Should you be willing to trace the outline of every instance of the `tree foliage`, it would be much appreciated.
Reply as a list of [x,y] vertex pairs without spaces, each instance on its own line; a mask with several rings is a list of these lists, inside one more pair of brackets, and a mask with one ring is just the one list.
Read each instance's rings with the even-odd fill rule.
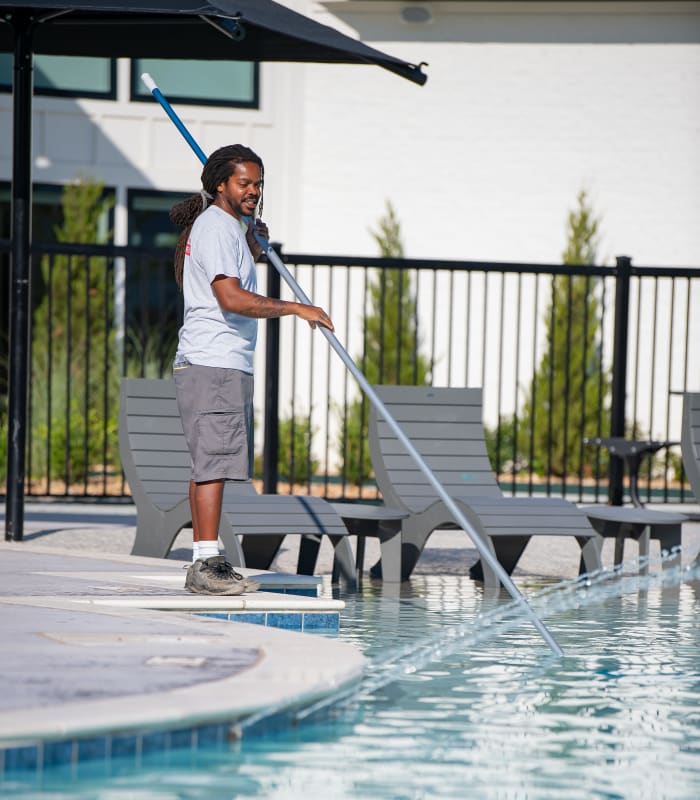
[[[597,455],[583,445],[582,436],[606,435],[609,422],[605,410],[609,402],[611,385],[609,371],[603,367],[600,340],[601,320],[597,278],[586,275],[555,275],[552,279],[550,300],[544,318],[546,347],[526,397],[522,430],[525,436],[532,435],[533,467],[537,472],[559,476],[577,474],[584,476],[592,472]],[[596,263],[600,220],[596,218],[584,191],[577,195],[576,207],[567,215],[567,242],[562,257],[564,264],[592,265]]]
[[280,478],[292,484],[300,484],[309,483],[320,466],[318,460],[313,457],[312,452],[313,438],[316,430],[311,423],[310,416],[295,415],[290,414],[279,421],[279,429],[278,474]]
[[[37,277],[32,325],[31,396],[32,447],[30,453],[31,474],[66,480],[66,484],[85,480],[92,464],[113,463],[116,458],[117,383],[121,365],[117,365],[113,350],[113,272],[105,257],[61,254],[43,257]],[[98,230],[112,201],[104,198],[104,184],[82,177],[64,187],[61,203],[64,221],[54,229],[57,242],[71,244],[95,244],[106,239],[110,233]]]
[[[408,271],[396,268],[374,270],[368,282],[367,292],[369,308],[364,325],[364,352],[354,357],[370,384],[392,384],[429,385],[432,367],[430,361],[419,352],[420,346],[416,301]],[[367,443],[369,404],[366,398],[358,398],[348,404],[341,422],[340,449],[343,476],[348,480],[359,485],[370,476],[369,452]],[[385,214],[379,221],[377,230],[371,232],[383,258],[402,258],[404,254],[400,226],[392,204],[387,201]]]

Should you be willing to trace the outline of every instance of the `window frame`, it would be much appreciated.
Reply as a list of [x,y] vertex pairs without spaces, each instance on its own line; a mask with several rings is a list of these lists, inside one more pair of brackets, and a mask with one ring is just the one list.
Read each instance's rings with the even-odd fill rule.
[[[36,213],[37,196],[46,191],[51,195],[55,195],[59,202],[49,204],[43,203],[60,209],[63,190],[70,181],[60,182],[32,181],[32,220],[31,241],[40,245],[57,243],[55,236],[41,239],[37,238]],[[103,198],[111,195],[114,202],[109,209],[107,222],[110,234],[107,244],[114,244],[114,219],[117,190],[115,185],[103,185]],[[10,228],[12,224],[12,181],[0,180],[0,202],[4,202],[2,193],[8,193],[9,219]],[[12,231],[8,231],[8,241]]]
[[[159,245],[149,245],[141,243],[137,245],[132,244],[132,240],[131,236],[132,230],[132,215],[135,210],[133,207],[133,201],[141,197],[150,197],[157,196],[171,200],[171,205],[175,205],[178,201],[183,201],[196,192],[192,190],[176,191],[178,190],[164,190],[145,188],[136,188],[128,187],[126,191],[127,242],[129,246],[146,248],[155,247]],[[180,234],[177,230],[177,226],[172,226],[176,229],[173,231],[176,241]]]
[[[199,98],[168,92],[168,101],[184,105],[249,109],[256,110],[260,109],[260,64],[256,61],[242,62],[253,65],[253,99],[249,101],[238,100],[222,100]],[[129,102],[149,103],[153,100],[151,93],[141,87],[139,71],[136,67],[137,59],[131,58],[130,63]]]
[[[33,95],[38,96],[58,97],[67,98],[79,98],[109,100],[117,100],[117,59],[108,57],[97,57],[109,61],[109,73],[110,91],[104,91],[78,90],[60,89],[39,87],[35,86],[34,75],[32,80],[33,86]],[[0,93],[5,94],[13,94],[13,80],[9,84],[0,82]],[[35,72],[36,64],[36,57],[43,55],[52,55],[50,54],[35,54],[33,58],[32,71]],[[75,58],[79,56],[71,56],[71,58]]]

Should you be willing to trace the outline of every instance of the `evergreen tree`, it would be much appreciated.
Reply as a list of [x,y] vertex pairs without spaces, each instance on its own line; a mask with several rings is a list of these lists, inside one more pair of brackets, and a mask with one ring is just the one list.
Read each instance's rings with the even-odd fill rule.
[[[606,411],[611,389],[609,371],[603,368],[600,347],[600,318],[596,279],[585,275],[557,275],[552,278],[551,300],[545,314],[546,347],[527,396],[520,432],[524,438],[532,435],[533,468],[537,473],[561,476],[590,474],[597,455],[581,444],[584,436],[606,435],[608,428],[608,415]],[[566,265],[594,265],[597,257],[599,222],[588,203],[585,191],[578,193],[576,208],[567,215],[567,244],[561,258]]]
[[[34,476],[45,476],[49,471],[52,478],[67,478],[68,483],[86,479],[90,465],[116,459],[117,383],[120,365],[116,365],[113,350],[112,314],[113,310],[113,274],[106,258],[83,255],[56,255],[42,258],[35,293],[37,297],[32,319],[31,400],[32,441],[31,471]],[[103,183],[82,177],[65,186],[62,196],[63,222],[54,230],[57,242],[71,244],[94,244],[107,239],[110,232],[98,230],[112,202],[104,197]]]
[[[391,384],[426,385],[430,383],[431,362],[419,353],[420,340],[416,315],[416,301],[412,291],[409,272],[396,268],[375,270],[369,279],[368,292],[370,309],[365,321],[365,340],[364,353],[354,357],[370,384]],[[371,474],[368,445],[368,425],[369,403],[365,397],[349,402],[342,420],[339,447],[342,463],[342,473],[346,479],[359,485]],[[387,200],[386,213],[380,220],[376,231],[371,231],[383,258],[402,258],[404,254],[399,221],[391,203]]]

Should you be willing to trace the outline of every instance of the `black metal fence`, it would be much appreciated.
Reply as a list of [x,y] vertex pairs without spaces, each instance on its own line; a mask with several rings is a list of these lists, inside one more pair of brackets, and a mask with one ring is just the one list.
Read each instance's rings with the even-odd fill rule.
[[[583,441],[587,436],[628,435],[676,441],[680,438],[681,392],[700,388],[700,269],[639,267],[621,256],[613,267],[285,255],[285,261],[313,301],[330,312],[339,339],[371,382],[483,386],[485,427],[490,458],[505,492],[521,494],[546,493],[580,501],[601,501],[622,494],[621,464]],[[120,376],[170,377],[182,302],[172,280],[171,251],[103,246],[33,245],[33,298],[27,451],[27,495],[120,497],[129,492],[122,477],[117,447],[118,389]],[[343,499],[376,498],[366,438],[367,406],[346,369],[323,338],[293,317],[261,323],[256,360],[256,472],[266,491],[309,493]],[[640,482],[643,500],[681,502],[692,499],[682,471],[678,446],[662,451],[644,465]],[[292,299],[273,267],[260,267],[260,291]],[[7,249],[0,244],[0,315],[7,320]],[[4,471],[8,421],[6,403],[0,408],[2,465]],[[7,345],[5,325],[0,356],[0,382],[6,391]]]

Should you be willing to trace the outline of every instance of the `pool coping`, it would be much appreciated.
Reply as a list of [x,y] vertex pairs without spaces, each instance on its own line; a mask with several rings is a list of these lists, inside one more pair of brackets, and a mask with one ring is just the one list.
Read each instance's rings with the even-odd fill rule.
[[[30,635],[42,635],[41,645],[49,659],[54,646],[76,647],[75,675],[70,680],[80,680],[80,653],[86,653],[79,636],[94,638],[92,653],[99,654],[99,633],[106,622],[128,621],[130,629],[143,629],[145,638],[156,628],[184,638],[189,634],[209,634],[235,651],[244,648],[257,651],[254,663],[225,678],[200,681],[195,670],[190,684],[169,690],[121,694],[112,697],[0,710],[0,750],[5,750],[5,768],[9,751],[29,747],[41,752],[46,743],[162,731],[183,731],[222,724],[233,730],[246,718],[263,716],[312,702],[362,678],[367,659],[353,646],[327,637],[236,621],[218,619],[201,613],[237,613],[243,610],[310,610],[339,612],[345,604],[331,598],[262,592],[242,597],[207,597],[183,594],[158,596],[152,592],[160,585],[182,584],[182,564],[165,560],[60,551],[50,548],[29,551],[14,543],[0,543],[0,553],[21,553],[26,569],[25,586],[46,576],[66,581],[69,590],[64,594],[5,593],[0,602],[5,607],[3,617],[11,620],[12,608],[22,608],[35,622]],[[89,632],[55,631],[49,637],[42,629],[42,609],[66,612],[85,623],[89,618]],[[127,594],[85,595],[85,573],[97,582],[105,576],[86,569],[97,559],[105,568],[111,582]],[[148,592],[140,595],[131,582],[122,583],[120,565],[140,572]],[[276,576],[271,580],[279,586],[317,585],[318,579],[304,576]],[[59,556],[64,564],[76,566],[75,570],[58,569],[46,561]],[[31,681],[31,664],[27,664],[28,674],[19,678]],[[240,570],[245,573],[265,576],[258,570]],[[150,572],[160,577],[160,581],[149,581]],[[75,745],[65,750],[76,755]]]

